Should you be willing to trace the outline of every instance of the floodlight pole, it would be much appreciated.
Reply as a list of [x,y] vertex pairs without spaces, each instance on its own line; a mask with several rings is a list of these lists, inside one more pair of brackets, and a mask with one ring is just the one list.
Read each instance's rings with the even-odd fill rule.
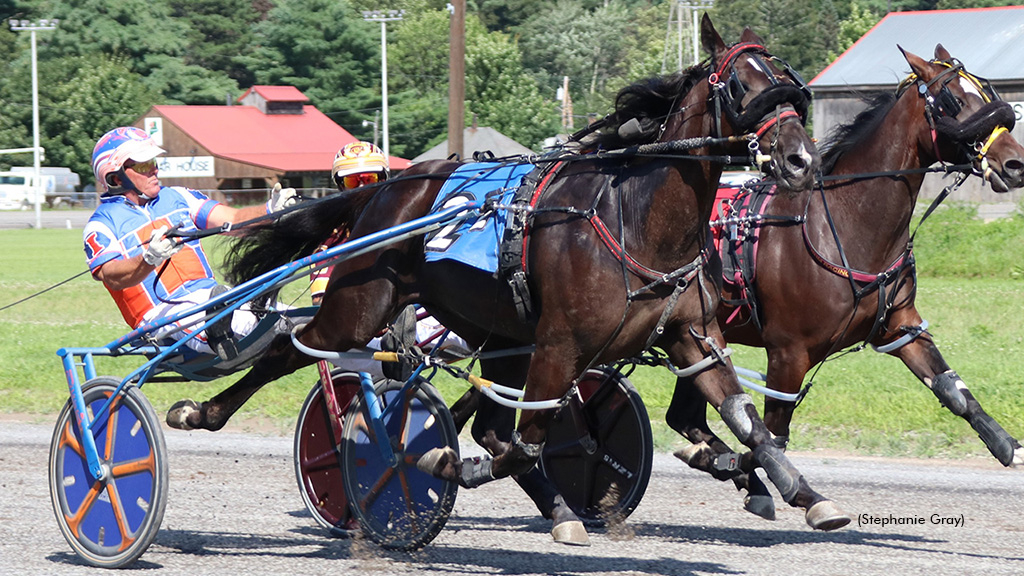
[[385,156],[389,156],[389,127],[388,104],[387,73],[386,25],[390,21],[402,21],[405,10],[375,10],[373,11],[363,11],[362,14],[365,21],[380,22],[381,26],[381,46],[382,70],[381,74],[382,82],[382,119],[383,151]]
[[55,19],[32,22],[25,20],[9,19],[10,31],[30,31],[31,49],[32,109],[33,133],[34,181],[36,189],[34,206],[36,221],[35,225],[36,229],[41,229],[41,198],[44,194],[41,178],[41,154],[39,124],[38,81],[36,31],[46,31],[56,29],[59,21]]
[[[678,7],[688,9],[692,16],[692,24],[693,30],[692,34],[693,54],[693,64],[698,65],[700,61],[699,42],[699,22],[698,13],[699,9],[710,10],[714,4],[714,0],[677,0]],[[681,29],[682,21],[682,13],[676,15],[680,27],[679,34],[680,49],[679,47],[680,65],[681,69],[682,51],[682,33]]]

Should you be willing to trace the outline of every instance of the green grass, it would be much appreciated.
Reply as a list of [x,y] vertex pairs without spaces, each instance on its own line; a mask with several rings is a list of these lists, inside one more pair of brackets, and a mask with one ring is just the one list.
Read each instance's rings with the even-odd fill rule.
[[[1012,270],[1021,263],[1023,220],[1017,218],[984,225],[953,210],[944,210],[932,217],[919,236],[918,255],[922,275],[917,303],[948,363],[960,374],[992,416],[1017,438],[1024,436],[1024,396],[1021,385],[1024,362],[1024,331],[1021,327],[1024,280]],[[951,457],[988,454],[967,423],[942,408],[935,397],[897,360],[866,350],[827,362],[814,378],[815,386],[795,414],[791,450],[826,448],[889,456]],[[56,349],[65,346],[103,345],[128,331],[105,289],[86,274],[60,287],[0,313],[0,412],[13,413],[44,423],[52,422],[68,396]],[[35,293],[85,270],[80,230],[0,230],[0,307]],[[289,434],[302,401],[316,379],[315,369],[308,368],[268,385],[243,408],[233,425],[237,428]],[[632,376],[649,410],[659,451],[681,446],[679,438],[663,424],[674,381],[663,369],[640,367]],[[230,384],[234,377],[208,383],[149,383],[143,389],[159,414],[185,396],[204,400]],[[98,358],[100,374],[122,376],[139,365],[137,359]],[[764,353],[760,350],[737,347],[734,363],[752,369],[765,369]],[[463,382],[445,376],[434,381],[450,403],[467,387]],[[975,255],[979,237],[992,236],[984,241],[995,256]],[[298,281],[289,296],[305,302]],[[715,414],[710,414],[715,427],[730,438]],[[208,247],[215,256],[223,246],[215,242]]]

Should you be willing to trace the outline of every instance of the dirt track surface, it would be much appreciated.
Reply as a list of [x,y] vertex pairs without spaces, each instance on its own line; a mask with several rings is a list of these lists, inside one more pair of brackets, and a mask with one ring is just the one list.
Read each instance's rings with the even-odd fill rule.
[[[1005,470],[993,462],[896,461],[800,454],[790,455],[815,489],[834,499],[851,514],[877,518],[923,518],[922,524],[853,524],[835,533],[815,533],[805,525],[802,513],[782,504],[773,523],[743,512],[737,491],[691,470],[669,455],[657,455],[647,496],[623,527],[591,530],[592,547],[569,547],[552,543],[548,525],[511,481],[503,480],[475,490],[461,490],[451,520],[434,542],[418,553],[385,552],[368,541],[329,539],[306,513],[297,490],[292,466],[291,439],[226,433],[189,433],[167,430],[166,434],[170,466],[170,491],[165,517],[156,541],[133,567],[147,574],[342,574],[535,575],[733,575],[737,574],[838,575],[1016,575],[1024,573],[1024,470]],[[0,574],[93,575],[101,572],[81,563],[59,533],[48,496],[46,467],[50,427],[0,421]],[[947,519],[961,524],[936,524],[932,517]]]

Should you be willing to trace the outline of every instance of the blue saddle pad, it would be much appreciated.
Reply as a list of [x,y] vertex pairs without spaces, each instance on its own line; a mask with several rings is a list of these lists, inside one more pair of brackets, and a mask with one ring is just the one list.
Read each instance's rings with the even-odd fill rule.
[[[491,273],[497,271],[499,246],[503,236],[507,217],[507,210],[493,210],[476,219],[469,219],[446,226],[426,237],[425,257],[428,262],[446,259],[454,260]],[[465,164],[452,173],[443,185],[432,208],[432,213],[472,201],[482,201],[494,199],[503,205],[508,203],[526,175],[536,167],[531,164],[505,164],[494,162]]]

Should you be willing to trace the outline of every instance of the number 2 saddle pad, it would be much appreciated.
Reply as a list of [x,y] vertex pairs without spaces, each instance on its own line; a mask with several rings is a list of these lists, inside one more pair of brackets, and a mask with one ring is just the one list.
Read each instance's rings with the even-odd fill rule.
[[[429,262],[445,259],[454,260],[491,273],[497,271],[499,246],[505,230],[508,210],[499,209],[488,211],[480,217],[450,224],[426,236],[425,259]],[[495,162],[468,163],[452,173],[443,185],[432,208],[432,213],[472,201],[489,202],[508,205],[525,176],[537,166],[531,164],[508,164]]]

